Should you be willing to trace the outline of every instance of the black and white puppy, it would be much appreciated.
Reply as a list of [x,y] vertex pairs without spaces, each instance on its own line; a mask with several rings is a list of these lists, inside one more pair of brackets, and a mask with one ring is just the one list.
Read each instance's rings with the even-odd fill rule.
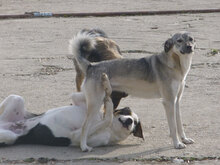
[[[79,146],[80,142],[81,129],[86,118],[87,110],[85,97],[81,92],[72,94],[73,105],[61,107],[49,110],[43,114],[37,116],[26,111],[24,104],[24,100],[21,96],[13,95],[8,96],[0,105],[0,146],[3,146],[15,144],[38,144],[54,146]],[[110,96],[111,92],[111,88],[105,76],[103,79],[103,83],[106,93],[104,101],[104,105],[106,109],[106,113],[104,117],[101,112],[95,116],[93,125],[89,132],[88,141],[89,145],[96,147],[110,144],[114,144],[127,138],[132,133],[136,136],[143,138],[140,122],[138,116],[128,108],[125,108],[117,110],[113,113],[113,105]]]

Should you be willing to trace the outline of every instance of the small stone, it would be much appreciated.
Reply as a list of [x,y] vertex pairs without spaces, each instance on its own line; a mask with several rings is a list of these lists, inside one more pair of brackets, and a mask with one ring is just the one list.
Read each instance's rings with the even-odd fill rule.
[[48,158],[40,157],[39,159],[38,157],[38,162],[41,163],[48,163],[49,159]]
[[158,29],[158,27],[156,26],[152,27],[150,28],[152,29]]
[[27,163],[31,163],[35,161],[35,159],[33,158],[29,158],[22,160]]
[[175,158],[171,161],[174,163],[178,163],[179,164],[184,162],[184,160],[183,159]]

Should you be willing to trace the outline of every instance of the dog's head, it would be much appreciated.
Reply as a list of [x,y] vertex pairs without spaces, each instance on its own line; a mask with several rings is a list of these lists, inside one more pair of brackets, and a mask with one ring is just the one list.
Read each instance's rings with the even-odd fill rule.
[[177,33],[167,40],[164,45],[164,51],[167,53],[172,50],[172,51],[178,55],[185,55],[194,53],[194,50],[196,45],[194,37],[189,33],[187,32],[180,32],[182,33]]
[[113,128],[116,132],[117,136],[123,137],[125,138],[132,134],[137,137],[144,139],[141,123],[137,115],[138,114],[133,113],[129,107],[125,107],[125,108],[115,110],[114,113],[114,117]]

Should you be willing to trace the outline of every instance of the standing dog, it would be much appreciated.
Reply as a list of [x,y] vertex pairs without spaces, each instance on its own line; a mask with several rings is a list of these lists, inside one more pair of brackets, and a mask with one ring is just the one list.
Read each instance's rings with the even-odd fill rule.
[[[179,104],[184,88],[186,77],[190,69],[193,54],[194,54],[195,41],[192,35],[186,32],[181,33],[177,33],[167,40],[164,45],[164,51],[159,54],[148,57],[137,59],[125,59],[106,61],[94,64],[92,64],[83,57],[94,49],[97,43],[94,39],[83,34],[79,34],[70,41],[70,47],[73,55],[75,55],[77,61],[80,65],[80,67],[86,76],[84,83],[82,87],[85,94],[88,110],[87,118],[83,126],[80,144],[82,151],[90,151],[92,148],[87,145],[88,132],[92,124],[93,118],[98,112],[101,106],[104,95],[104,91],[101,82],[101,74],[105,72],[108,76],[113,90],[122,91],[135,96],[146,98],[162,98],[164,107],[165,109],[171,136],[175,148],[180,149],[185,148],[186,144],[190,144],[194,142],[192,139],[186,137],[182,124],[180,111],[179,108]],[[181,137],[182,143],[180,140]]]
[[[90,52],[89,52],[82,57],[86,58],[88,61],[93,62],[98,62],[107,60],[118,59],[122,58],[119,46],[112,40],[108,38],[107,34],[103,31],[99,29],[95,29],[87,30],[89,29],[84,29],[79,32],[79,33],[85,35],[89,36],[87,37],[92,37],[96,42],[95,48]],[[78,92],[81,91],[81,86],[85,76],[83,72],[80,68],[80,67],[75,58],[73,58],[73,60],[76,72],[76,87]],[[123,92],[121,92],[113,91],[111,95],[112,101],[113,101],[114,109],[116,109],[121,99],[122,98],[127,96],[127,94]]]
[[[80,137],[83,124],[86,118],[87,111],[85,98],[83,92],[73,94],[72,97],[74,105],[61,107],[50,110],[40,115],[31,114],[25,110],[23,98],[21,96],[13,95],[8,96],[0,105],[1,114],[0,117],[0,146],[16,144],[38,144],[54,146],[67,146],[71,145],[75,146],[79,146],[80,142]],[[142,131],[140,128],[140,122],[138,116],[128,108],[116,110],[113,116],[113,105],[110,97],[111,91],[111,87],[108,79],[106,75],[103,75],[101,83],[105,92],[104,104],[106,111],[105,119],[102,118],[103,114],[101,112],[95,115],[93,125],[88,134],[88,144],[94,147],[103,145],[114,144],[127,138],[132,132],[134,136],[142,137]]]

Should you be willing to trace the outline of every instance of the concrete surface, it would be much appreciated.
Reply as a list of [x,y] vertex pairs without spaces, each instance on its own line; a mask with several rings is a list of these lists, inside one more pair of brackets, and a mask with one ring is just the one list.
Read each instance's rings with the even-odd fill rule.
[[204,0],[181,0],[177,1],[173,0],[135,0],[110,0],[112,1],[106,0],[94,0],[90,1],[82,0],[64,0],[66,1],[60,0],[1,0],[0,3],[1,11],[0,9],[0,14],[22,14],[25,12],[37,11],[44,12],[64,12],[62,13],[71,12],[100,12],[107,11],[105,12],[114,11],[131,11],[154,10],[176,10],[181,9],[179,10],[196,9],[205,9],[209,8],[210,9],[219,8],[219,0],[208,0],[210,1]]
[[[185,130],[187,135],[195,140],[195,144],[188,145],[186,149],[178,150],[173,148],[168,132],[168,127],[163,107],[159,100],[148,100],[131,97],[126,98],[121,102],[120,107],[129,106],[140,116],[143,125],[145,141],[140,140],[131,136],[123,142],[114,146],[96,148],[90,153],[82,153],[79,148],[67,147],[56,147],[25,145],[14,146],[0,149],[0,159],[5,164],[23,164],[27,158],[34,158],[32,164],[39,164],[38,158],[42,157],[47,158],[47,164],[114,164],[119,163],[126,164],[173,164],[172,159],[177,157],[195,160],[193,164],[219,164],[220,150],[220,122],[219,118],[220,112],[220,57],[219,53],[212,56],[211,52],[220,51],[220,13],[210,14],[193,14],[165,16],[149,16],[86,18],[55,18],[33,19],[0,20],[0,101],[10,94],[18,94],[25,98],[28,110],[36,113],[40,113],[54,107],[70,104],[69,94],[75,90],[75,73],[72,62],[67,59],[68,51],[68,40],[82,28],[101,28],[120,45],[125,57],[133,57],[138,58],[160,52],[163,48],[163,44],[168,37],[178,31],[191,31],[196,38],[197,47],[190,72],[187,78],[187,85],[181,103],[181,108]],[[195,1],[174,1],[170,0],[162,1],[146,1],[142,0],[136,1],[103,1],[96,0],[92,2],[83,1],[71,1],[51,0],[44,1],[22,0],[18,1],[12,0],[1,0],[0,5],[0,14],[16,14],[31,11],[69,12],[90,11],[114,11],[182,9],[213,8],[220,8],[220,2],[216,0],[209,1],[201,0],[199,4]],[[126,53],[133,49],[133,53]]]

